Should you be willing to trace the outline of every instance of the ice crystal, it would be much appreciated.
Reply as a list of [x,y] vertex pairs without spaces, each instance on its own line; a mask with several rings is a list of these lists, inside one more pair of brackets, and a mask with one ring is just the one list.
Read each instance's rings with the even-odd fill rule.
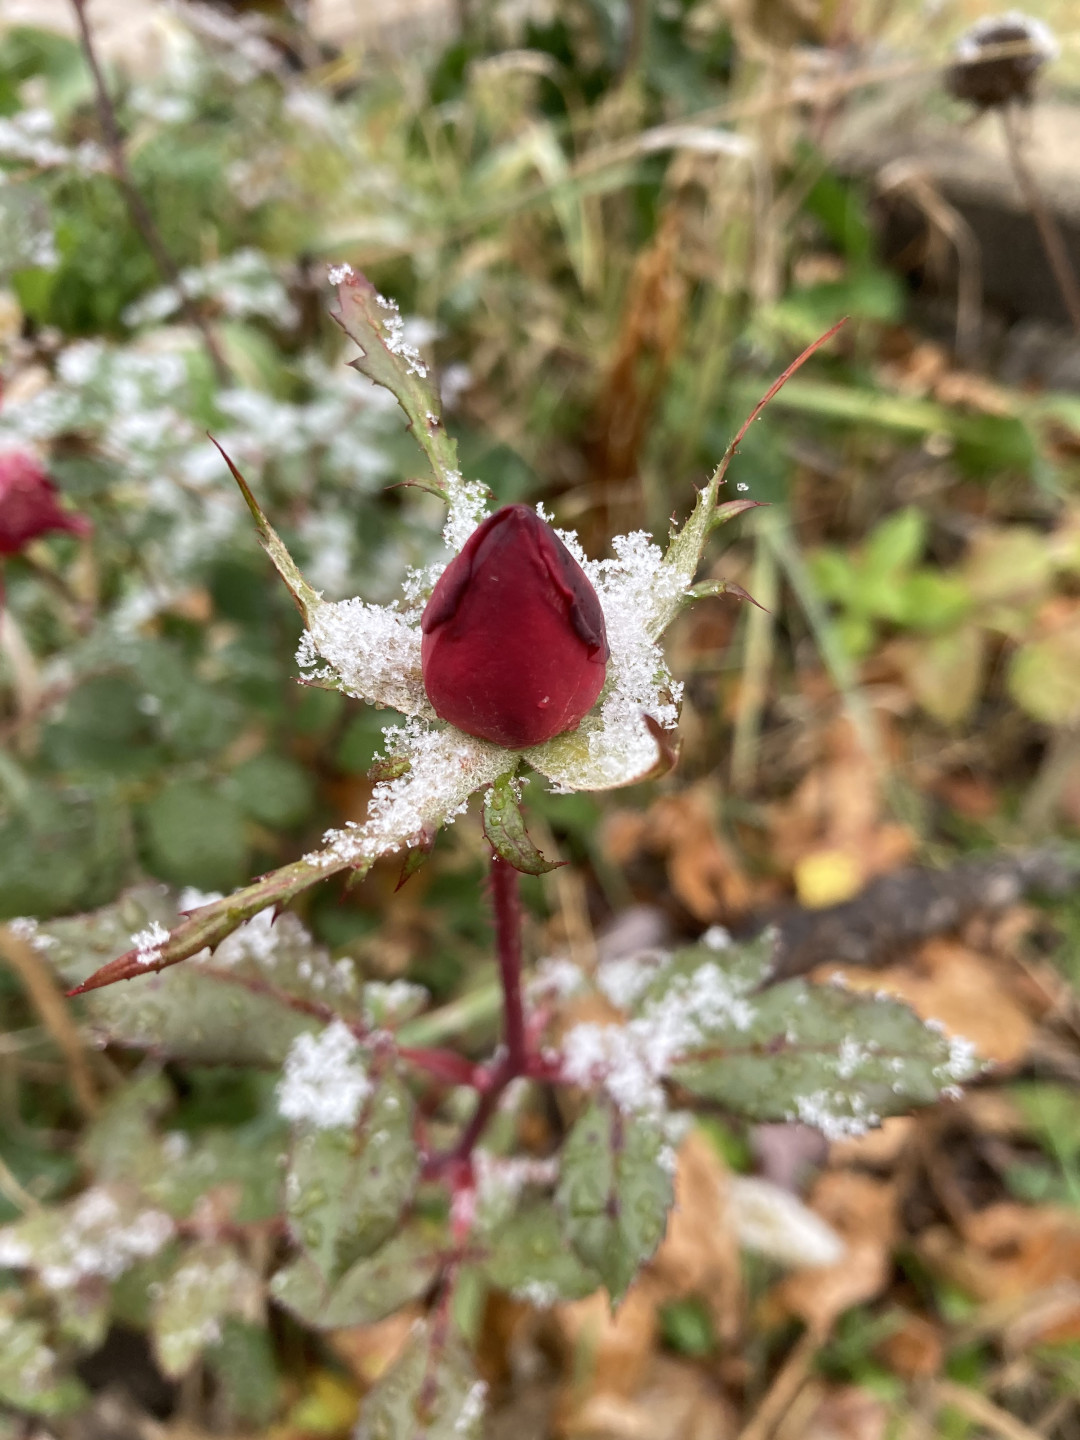
[[162,946],[169,940],[169,930],[155,919],[147,927],[131,936],[131,944],[136,953],[138,963],[148,966],[160,963],[162,956]]
[[181,313],[185,299],[212,299],[226,317],[233,319],[263,318],[285,328],[292,328],[297,323],[298,315],[285,287],[266,254],[250,248],[244,248],[205,265],[186,269],[180,274],[180,287],[168,286],[155,290],[126,309],[122,317],[125,323],[133,327],[159,323]]
[[376,294],[376,302],[387,314],[382,323],[386,334],[386,345],[390,353],[400,357],[409,371],[421,379],[427,377],[427,367],[421,358],[418,349],[406,340],[405,325],[396,302],[380,294]]
[[670,958],[664,951],[646,951],[638,954],[605,961],[597,968],[596,983],[603,994],[619,1009],[629,1009],[647,989]]
[[436,729],[414,720],[385,732],[391,754],[408,762],[408,770],[397,778],[379,782],[373,791],[365,821],[328,833],[323,839],[328,849],[311,858],[327,864],[362,863],[421,842],[465,811],[471,794],[493,783],[507,768],[507,754],[502,748],[474,739],[452,728]]
[[549,956],[541,959],[528,983],[528,993],[531,1000],[536,1003],[566,998],[585,987],[585,976],[580,967],[565,956]]
[[0,1232],[0,1265],[37,1270],[44,1285],[54,1291],[66,1290],[93,1276],[114,1281],[138,1260],[155,1255],[174,1234],[174,1222],[162,1211],[146,1208],[131,1212],[105,1187],[91,1187],[63,1212],[60,1225],[52,1225],[52,1215],[45,1222],[49,1229],[40,1232],[41,1222],[35,1217]]
[[339,285],[354,275],[353,267],[346,262],[330,267],[328,271],[328,279],[330,284],[335,286]]
[[664,1097],[661,1082],[676,1061],[705,1041],[710,1031],[726,1026],[743,1032],[752,1024],[755,1012],[742,987],[716,965],[707,962],[689,974],[676,976],[662,994],[647,1002],[641,1014],[622,1026],[581,1022],[563,1037],[562,1070],[564,1080],[587,1087],[601,1085],[623,1110],[654,1115],[664,1112]]
[[347,1127],[355,1124],[363,1104],[373,1087],[364,1065],[363,1051],[355,1037],[342,1020],[335,1020],[319,1034],[303,1033],[294,1040],[285,1061],[283,1076],[277,1088],[279,1113],[293,1123],[307,1123],[319,1128]]
[[455,1433],[464,1434],[472,1430],[483,1416],[488,1386],[483,1380],[477,1380],[471,1386],[462,1401],[461,1408],[453,1427]]
[[560,530],[559,535],[594,585],[603,610],[609,647],[608,676],[597,715],[586,717],[578,731],[558,737],[528,754],[531,763],[554,780],[557,791],[612,787],[632,782],[649,771],[657,760],[657,746],[642,717],[647,713],[664,728],[675,727],[682,687],[673,680],[657,640],[677,608],[684,587],[679,576],[663,564],[663,553],[643,531],[614,539],[615,558],[593,562],[584,555],[575,535]]
[[764,1255],[780,1264],[794,1266],[825,1266],[838,1263],[844,1257],[845,1247],[840,1238],[823,1220],[792,1193],[769,1181],[757,1177],[731,1176],[728,1187],[728,1202],[732,1223],[740,1245]]
[[[298,663],[309,679],[338,680],[345,693],[378,705],[389,705],[407,715],[432,715],[424,689],[421,668],[421,633],[414,620],[400,612],[354,599],[319,604],[312,613],[310,630],[304,633],[297,654]],[[328,662],[328,666],[319,666],[319,657]]]
[[822,1088],[808,1095],[795,1097],[795,1111],[789,1118],[818,1129],[827,1140],[834,1141],[861,1136],[881,1123],[880,1115],[872,1110],[864,1096]]

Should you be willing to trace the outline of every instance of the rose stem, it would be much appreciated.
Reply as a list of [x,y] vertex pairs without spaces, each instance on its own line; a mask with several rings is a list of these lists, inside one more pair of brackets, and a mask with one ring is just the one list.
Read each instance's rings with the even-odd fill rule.
[[1046,203],[1033,174],[1025,159],[1017,128],[1016,109],[1012,104],[1001,107],[1000,116],[1010,164],[1019,188],[1036,224],[1046,255],[1074,329],[1080,335],[1080,289],[1059,226]]
[[495,917],[496,943],[503,992],[504,1014],[504,1041],[506,1048],[505,1077],[507,1081],[524,1073],[527,1060],[525,1024],[522,996],[521,906],[518,873],[515,868],[496,854],[491,859],[491,886]]
[[122,192],[132,221],[150,252],[164,282],[176,290],[184,316],[200,333],[219,383],[226,384],[231,380],[230,372],[210,327],[187,293],[176,263],[165,243],[143,198],[132,177],[115,111],[98,58],[85,8],[87,0],[72,0],[80,36],[81,47],[92,77],[101,127],[111,159],[114,176]]

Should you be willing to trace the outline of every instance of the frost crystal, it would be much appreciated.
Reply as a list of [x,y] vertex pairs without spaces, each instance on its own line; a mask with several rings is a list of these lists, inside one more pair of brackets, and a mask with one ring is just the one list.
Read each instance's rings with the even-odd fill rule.
[[827,1140],[834,1141],[861,1136],[881,1123],[881,1116],[871,1109],[865,1097],[857,1093],[851,1094],[822,1088],[806,1096],[795,1097],[795,1113],[789,1117],[820,1131]]
[[647,951],[639,954],[606,961],[599,966],[596,976],[598,988],[612,1004],[621,1009],[629,1009],[645,991],[671,958],[666,952]]
[[682,687],[673,680],[657,639],[673,615],[683,591],[683,580],[663,563],[663,553],[643,531],[614,539],[615,559],[591,561],[583,553],[575,535],[560,530],[559,535],[595,587],[604,615],[610,653],[607,683],[601,698],[600,715],[587,717],[578,730],[529,752],[529,761],[555,781],[557,791],[615,787],[645,775],[657,761],[657,746],[642,717],[647,713],[664,728],[675,727]]
[[686,975],[676,976],[662,995],[648,1002],[642,1013],[624,1026],[606,1026],[587,1021],[572,1028],[563,1038],[562,1071],[564,1080],[587,1087],[601,1085],[623,1110],[656,1115],[664,1111],[662,1080],[677,1060],[703,1042],[710,1031],[725,1025],[741,1031],[748,1029],[754,1018],[754,1008],[737,983],[716,965],[709,962]]
[[339,285],[354,274],[353,268],[348,263],[342,263],[335,266],[331,266],[328,271],[328,280],[331,285]]
[[565,998],[585,987],[585,977],[580,967],[568,958],[561,956],[547,956],[539,961],[527,987],[529,998],[535,1003]]
[[387,313],[382,325],[386,333],[386,345],[390,353],[401,357],[410,372],[420,378],[427,377],[427,366],[422,360],[416,347],[408,342],[405,337],[405,325],[396,302],[377,293],[375,302]]
[[464,1434],[470,1431],[482,1417],[488,1388],[484,1381],[478,1379],[470,1388],[464,1397],[459,1414],[454,1423],[454,1432]]
[[149,926],[131,936],[131,945],[136,951],[136,959],[138,963],[148,966],[160,963],[162,956],[161,948],[169,939],[169,930],[157,921],[152,921]]
[[[346,693],[373,704],[392,707],[407,715],[433,715],[423,684],[421,669],[421,635],[416,617],[354,598],[316,605],[311,616],[311,629],[303,634],[296,661],[310,680],[337,680]],[[319,666],[319,657],[329,662],[329,668]]]
[[104,1187],[93,1187],[85,1192],[63,1213],[61,1226],[35,1239],[31,1229],[40,1222],[33,1218],[0,1232],[0,1263],[20,1268],[34,1266],[48,1290],[66,1290],[93,1276],[114,1281],[136,1261],[156,1254],[174,1234],[174,1223],[166,1213],[148,1208],[131,1213]]
[[356,1123],[363,1103],[374,1087],[365,1069],[360,1045],[343,1021],[335,1020],[319,1034],[302,1033],[294,1040],[285,1061],[283,1077],[277,1088],[279,1113],[293,1123],[309,1123],[318,1128],[348,1127]]
[[466,810],[470,794],[494,782],[507,768],[507,753],[498,747],[472,738],[451,728],[436,731],[415,720],[385,732],[391,753],[409,761],[409,770],[395,779],[379,782],[372,793],[366,821],[327,834],[324,838],[328,850],[310,858],[325,863],[362,863],[418,843]]

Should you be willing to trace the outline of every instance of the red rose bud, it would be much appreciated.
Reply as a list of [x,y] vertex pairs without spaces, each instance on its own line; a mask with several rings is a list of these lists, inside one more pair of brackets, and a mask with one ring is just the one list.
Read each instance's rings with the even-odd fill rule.
[[514,750],[538,744],[578,725],[604,688],[608,651],[603,612],[590,581],[551,527],[526,505],[510,505],[498,510],[479,526],[437,582],[422,616],[422,671],[428,697],[438,716],[465,732]]
[[59,506],[55,487],[37,460],[24,452],[0,452],[0,556],[16,554],[28,543],[44,533],[62,530],[82,535],[88,533],[90,526],[86,518],[68,513]]

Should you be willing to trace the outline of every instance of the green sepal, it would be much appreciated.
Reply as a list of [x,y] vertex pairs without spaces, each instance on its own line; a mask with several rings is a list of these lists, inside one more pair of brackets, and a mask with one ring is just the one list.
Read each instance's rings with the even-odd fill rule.
[[530,839],[513,785],[514,772],[510,771],[499,777],[485,794],[483,808],[483,827],[485,835],[494,850],[501,858],[520,872],[532,875],[540,875],[561,867],[566,861],[547,861]]

